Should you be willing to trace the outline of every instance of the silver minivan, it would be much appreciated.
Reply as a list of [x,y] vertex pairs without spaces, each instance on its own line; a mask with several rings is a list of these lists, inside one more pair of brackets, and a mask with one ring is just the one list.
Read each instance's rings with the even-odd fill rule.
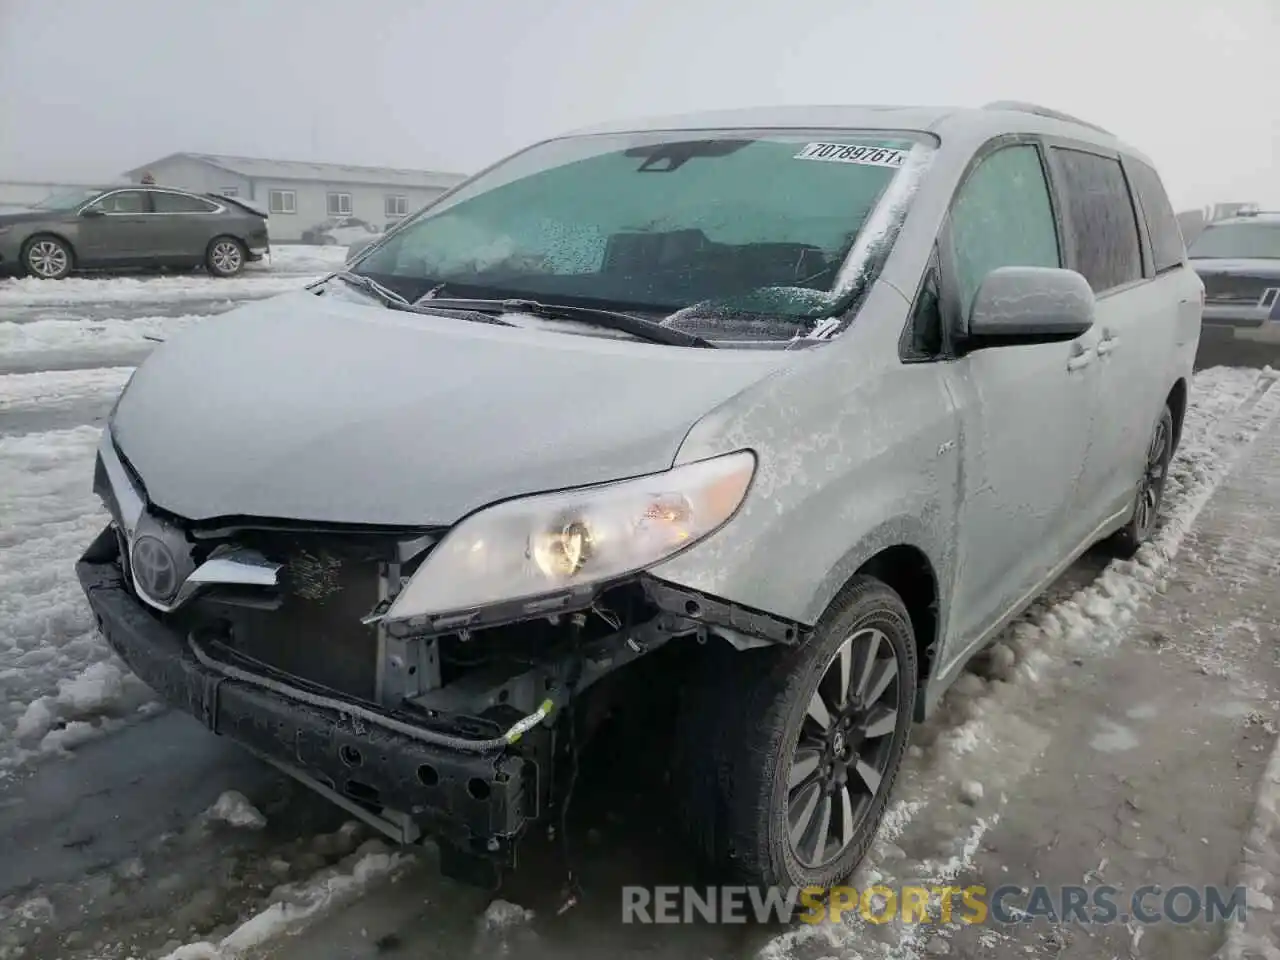
[[94,480],[113,518],[78,564],[86,594],[112,647],[165,698],[404,843],[433,836],[449,873],[474,877],[509,864],[530,826],[563,815],[595,723],[610,708],[636,716],[658,702],[675,723],[670,790],[695,847],[720,875],[780,886],[830,885],[851,874],[880,821],[914,723],[927,716],[967,662],[1089,546],[1101,540],[1130,555],[1151,535],[1183,419],[1204,300],[1165,191],[1150,161],[1100,128],[1034,105],[1002,103],[979,109],[844,107],[753,109],[612,125],[544,141],[501,161],[404,220],[343,271],[299,292],[247,305],[166,341],[133,374],[104,431]]

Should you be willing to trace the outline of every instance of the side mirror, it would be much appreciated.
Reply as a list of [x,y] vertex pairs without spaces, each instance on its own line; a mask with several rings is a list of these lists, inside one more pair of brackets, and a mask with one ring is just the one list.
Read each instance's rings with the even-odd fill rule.
[[1068,269],[1019,266],[996,268],[985,277],[975,295],[963,339],[969,348],[1070,341],[1091,329],[1096,317],[1096,299],[1086,279],[1077,272]]
[[104,216],[104,212],[101,208],[89,207],[81,211],[80,216],[92,218],[95,217],[100,217]]

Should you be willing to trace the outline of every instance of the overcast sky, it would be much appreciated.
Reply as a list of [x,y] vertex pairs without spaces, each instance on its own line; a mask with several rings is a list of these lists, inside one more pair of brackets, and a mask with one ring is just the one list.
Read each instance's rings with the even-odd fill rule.
[[1280,90],[1273,53],[1280,43],[1280,0],[507,0],[0,0],[0,178],[102,179],[178,150],[470,171],[531,140],[600,120],[723,106],[789,103],[916,103],[976,105],[995,99],[1036,100],[1105,125],[1156,159],[1179,209],[1219,200],[1256,200],[1280,209]]

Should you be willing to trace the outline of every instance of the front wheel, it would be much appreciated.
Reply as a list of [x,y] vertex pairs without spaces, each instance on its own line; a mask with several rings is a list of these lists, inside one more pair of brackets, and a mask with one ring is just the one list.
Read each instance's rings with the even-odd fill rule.
[[221,277],[230,277],[242,272],[246,259],[246,252],[242,243],[231,237],[217,237],[210,243],[206,256],[206,267],[211,274]]
[[858,577],[845,589],[803,647],[729,654],[711,695],[716,705],[701,718],[711,729],[682,729],[681,734],[704,742],[707,755],[690,757],[693,766],[715,774],[691,777],[688,786],[702,795],[686,797],[687,823],[699,848],[717,874],[753,885],[790,887],[829,886],[845,880],[862,860],[878,826],[902,762],[914,710],[917,677],[916,646],[909,615],[897,593],[875,578]]
[[1173,451],[1174,422],[1171,410],[1165,406],[1155,424],[1147,445],[1142,474],[1135,495],[1132,517],[1128,524],[1114,535],[1111,542],[1113,552],[1124,558],[1132,558],[1154,532],[1158,514],[1162,501]]
[[28,274],[39,279],[58,280],[65,278],[70,272],[74,263],[71,249],[64,241],[52,236],[38,236],[28,242],[23,252],[23,264]]

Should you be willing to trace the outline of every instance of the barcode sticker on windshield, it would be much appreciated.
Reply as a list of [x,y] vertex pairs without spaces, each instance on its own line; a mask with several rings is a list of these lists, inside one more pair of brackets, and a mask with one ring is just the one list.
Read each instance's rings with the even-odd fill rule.
[[892,167],[900,167],[904,162],[908,152],[898,149],[861,145],[815,142],[806,145],[793,159],[798,159]]

